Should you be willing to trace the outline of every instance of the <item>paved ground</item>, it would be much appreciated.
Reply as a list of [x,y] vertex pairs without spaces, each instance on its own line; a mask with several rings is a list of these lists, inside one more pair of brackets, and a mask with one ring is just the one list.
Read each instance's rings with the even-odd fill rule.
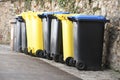
[[5,45],[0,45],[0,80],[39,80],[37,79],[42,80],[82,80],[80,79],[85,80],[120,80],[120,73],[107,69],[109,70],[99,71],[79,71],[75,68],[73,67],[69,67],[63,64],[57,63],[53,61],[48,60],[40,58],[28,56],[20,53],[11,52],[10,49],[10,47]]
[[74,76],[57,68],[43,61],[38,58],[34,57],[32,57],[19,53],[11,52],[9,47],[7,46],[2,45],[2,47],[0,44],[0,80],[81,80],[81,79]]

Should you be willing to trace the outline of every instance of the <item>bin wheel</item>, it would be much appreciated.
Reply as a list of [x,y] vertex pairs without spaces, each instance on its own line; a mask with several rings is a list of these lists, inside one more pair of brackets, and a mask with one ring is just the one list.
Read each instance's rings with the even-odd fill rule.
[[24,53],[24,50],[20,49],[20,52],[23,53]]
[[47,54],[46,50],[43,50],[43,55],[44,57],[42,58],[47,58]]
[[44,52],[42,51],[39,53],[39,57],[44,58],[45,56],[44,57]]
[[28,55],[28,48],[24,48],[24,53]]
[[65,61],[66,65],[71,66],[70,61],[70,59],[73,57],[68,57]]
[[72,57],[69,62],[70,65],[74,67],[75,67],[76,62]]
[[50,53],[48,53],[47,52],[46,57],[48,60],[52,60],[52,56],[51,58]]
[[59,60],[60,63],[64,63],[63,57],[62,53],[61,55],[60,53]]
[[32,57],[33,56],[32,51],[31,49],[29,53]]
[[87,67],[86,66],[83,62],[78,61],[76,64],[76,68],[79,70],[83,70]]
[[53,58],[53,59],[55,62],[59,62],[59,57],[60,55],[59,54],[55,54]]
[[23,53],[22,48],[21,46],[20,48],[20,52]]
[[40,57],[40,55],[42,51],[43,50],[37,50],[36,52],[36,56],[39,57]]

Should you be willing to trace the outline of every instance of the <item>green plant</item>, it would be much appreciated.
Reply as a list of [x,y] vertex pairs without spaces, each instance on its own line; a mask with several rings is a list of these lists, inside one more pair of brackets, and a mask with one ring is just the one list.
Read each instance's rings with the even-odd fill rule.
[[25,12],[27,10],[31,10],[31,1],[33,0],[25,0],[25,5],[24,3],[25,8]]
[[74,13],[78,13],[77,12],[79,8],[78,6],[75,6],[75,2],[77,1],[73,0],[57,0],[58,4],[61,8],[63,8],[67,11]]
[[93,10],[94,14],[97,10],[101,10],[102,9],[98,7],[94,7]]
[[42,8],[44,7],[45,3],[46,2],[50,2],[51,4],[53,0],[35,0],[37,5],[39,4]]
[[40,2],[40,0],[35,0],[36,4],[38,5]]
[[89,0],[89,6],[92,2],[92,0]]
[[40,6],[43,7],[44,7],[45,1],[46,0],[39,0],[40,2]]

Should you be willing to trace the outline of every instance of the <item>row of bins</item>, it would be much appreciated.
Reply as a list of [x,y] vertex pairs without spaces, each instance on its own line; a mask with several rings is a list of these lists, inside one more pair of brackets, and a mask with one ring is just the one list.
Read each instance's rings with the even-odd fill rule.
[[69,66],[75,66],[77,69],[82,70],[101,70],[102,68],[102,53],[103,45],[104,27],[106,22],[108,22],[105,17],[101,16],[93,15],[86,15],[76,14],[72,14],[68,12],[44,12],[38,13],[40,12],[34,12],[30,11],[28,12],[24,12],[18,16],[17,15],[16,21],[16,25],[14,29],[14,51],[21,52],[35,56],[41,57],[42,58],[46,58],[50,60],[52,60],[52,59],[56,62],[66,63]]

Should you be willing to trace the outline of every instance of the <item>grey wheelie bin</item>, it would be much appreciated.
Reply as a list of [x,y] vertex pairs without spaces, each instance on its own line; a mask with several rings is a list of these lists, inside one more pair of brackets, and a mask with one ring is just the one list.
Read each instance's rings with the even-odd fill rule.
[[14,44],[14,50],[17,52],[21,52],[21,23],[19,19],[19,15],[16,19],[16,26],[14,30],[14,37],[15,35]]
[[52,15],[51,18],[52,18],[51,25],[51,32],[50,45],[50,50],[51,56],[55,62],[63,62],[63,49],[62,36],[62,24],[60,20],[58,19],[57,18],[57,17]]
[[44,49],[45,49],[43,54],[41,54],[41,57],[45,57],[50,60],[52,59],[51,55],[50,54],[50,44],[51,30],[51,19],[52,21],[51,15],[56,14],[64,14],[64,13],[68,14],[68,12],[45,12],[41,15],[37,15],[41,18],[42,18],[43,28],[43,38],[44,42],[43,40],[44,44]]
[[44,42],[43,40],[44,48],[44,53],[40,55],[39,56],[43,58],[48,57],[46,58],[51,59],[50,54],[50,37],[51,23],[51,19],[48,18],[48,14],[52,14],[54,12],[48,12],[44,13],[41,15],[40,13],[38,16],[42,19],[43,31],[43,38]]
[[25,51],[27,48],[27,42],[26,29],[26,25],[24,20],[21,15],[20,17],[19,15],[18,21],[19,19],[21,31],[21,51],[25,53]]
[[70,63],[76,66],[77,69],[82,70],[99,70],[103,67],[101,67],[102,63],[102,56],[103,44],[104,30],[104,26],[107,21],[105,17],[101,16],[91,15],[81,15],[77,16],[72,16],[67,18],[72,21],[74,26],[73,27],[74,46],[74,60],[70,60],[72,61]]
[[18,16],[16,19],[16,26],[14,32],[15,32],[14,37],[15,35],[14,46],[15,51],[20,52],[24,52],[25,48],[27,48],[26,34],[26,28],[24,20],[22,17],[23,16]]

